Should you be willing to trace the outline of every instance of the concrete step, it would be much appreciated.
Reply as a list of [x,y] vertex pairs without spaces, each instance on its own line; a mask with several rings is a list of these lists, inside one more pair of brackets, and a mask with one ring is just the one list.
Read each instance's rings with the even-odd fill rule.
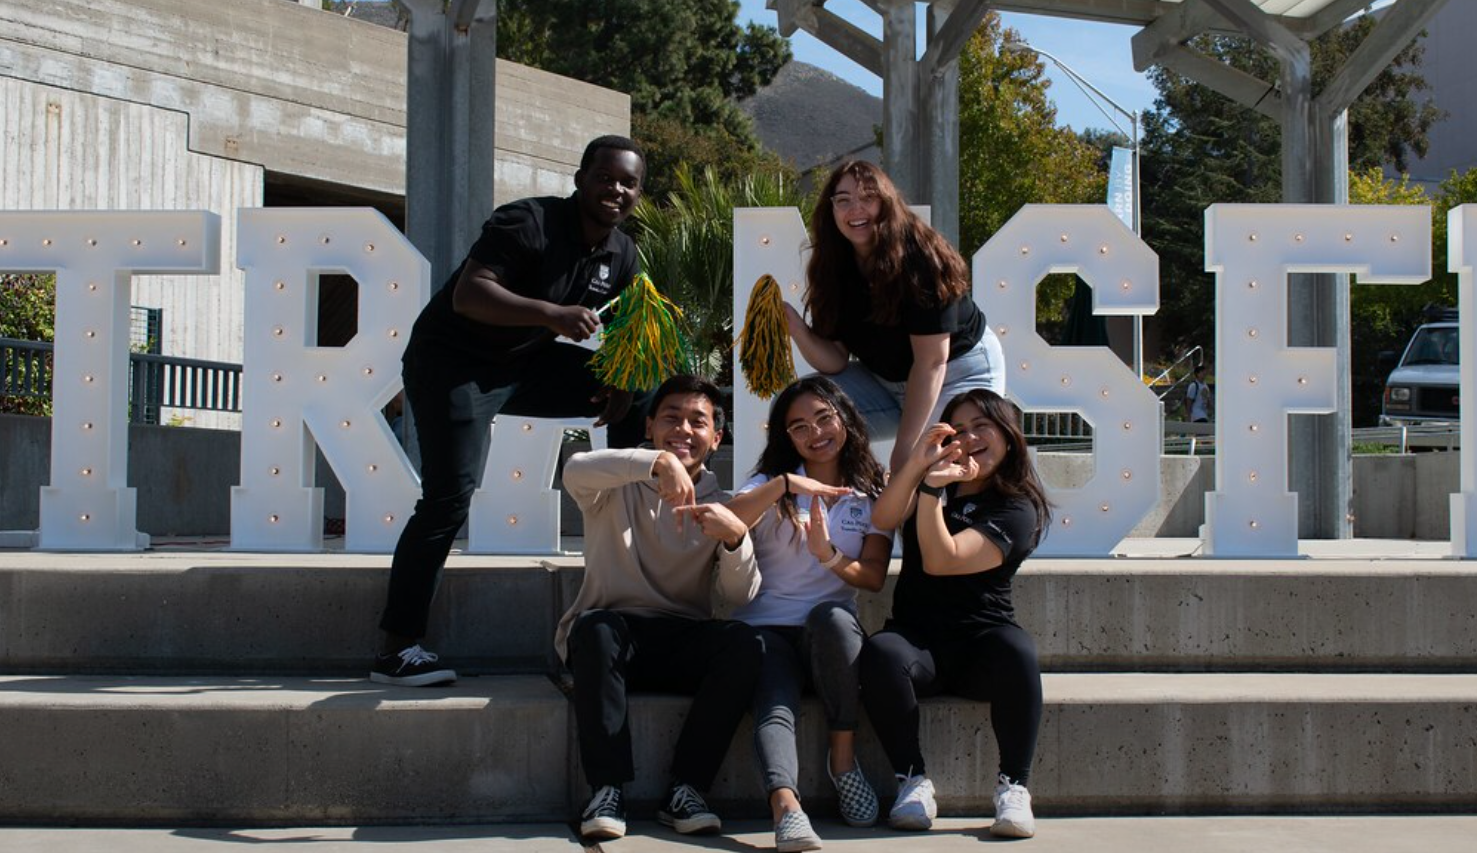
[[[6,676],[0,679],[0,728],[8,737],[0,771],[0,824],[241,825],[560,821],[570,818],[588,794],[578,765],[569,702],[549,680],[535,676],[470,677],[447,689],[391,689],[364,681],[227,678]],[[1042,815],[1469,811],[1477,800],[1477,675],[1147,674],[1056,674],[1045,677],[1046,711],[1031,788]],[[945,815],[989,815],[997,757],[986,705],[943,697],[925,702],[921,721],[925,752]],[[635,700],[632,717],[638,779],[626,788],[635,815],[655,809],[687,699],[644,695]],[[739,734],[709,799],[724,815],[758,817],[765,809],[747,723]],[[800,721],[801,793],[814,815],[834,818],[834,794],[824,776],[824,720],[813,700]],[[885,798],[895,789],[872,731],[861,732],[861,763]]]
[[[1477,564],[1426,558],[1254,561],[1147,558],[1106,560],[1042,560],[1030,562],[1015,582],[1019,620],[1035,637],[1045,668],[1058,671],[1264,671],[1369,670],[1477,672]],[[364,555],[266,555],[194,550],[176,554],[162,550],[139,555],[0,552],[0,672],[235,673],[362,674],[375,644],[390,558]],[[458,556],[449,563],[432,617],[428,645],[466,673],[556,672],[551,641],[558,616],[576,593],[583,569],[581,558]],[[891,588],[863,598],[864,623],[879,628],[890,607]]]
[[[1287,853],[1375,853],[1470,853],[1477,830],[1477,815],[1286,817],[1261,815],[1237,817],[1041,818],[1029,847],[1032,853],[1143,853],[1147,851],[1193,851],[1197,853],[1240,853],[1264,849]],[[372,826],[241,829],[71,829],[0,828],[0,849],[16,853],[216,853],[225,844],[310,844],[314,853],[356,853],[368,842],[431,853],[576,853],[584,849],[564,824],[443,826]],[[986,831],[989,818],[940,818],[931,832],[902,835],[884,828],[854,829],[835,821],[815,820],[815,828],[825,841],[825,850],[864,853],[978,853],[980,842],[992,840]],[[723,836],[682,837],[650,820],[631,820],[628,837],[602,846],[618,853],[689,853],[694,849],[765,850],[773,847],[772,830],[766,820],[727,820]]]

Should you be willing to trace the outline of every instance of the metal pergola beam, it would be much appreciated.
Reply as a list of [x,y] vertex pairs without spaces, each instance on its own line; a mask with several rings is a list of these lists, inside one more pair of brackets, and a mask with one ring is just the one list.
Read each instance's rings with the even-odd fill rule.
[[1277,86],[1185,47],[1177,46],[1161,54],[1157,64],[1170,69],[1272,119],[1282,121],[1282,97]]
[[1219,25],[1224,25],[1224,19],[1210,7],[1200,3],[1186,2],[1177,5],[1170,11],[1148,25],[1131,39],[1135,69],[1140,72],[1157,63],[1160,58],[1179,48],[1190,39]]
[[[989,0],[957,0],[957,2],[931,34],[924,54],[919,61],[924,77],[936,77],[947,64],[955,62],[973,34],[990,10]],[[936,2],[930,7],[931,13],[936,13],[943,4]]]
[[1320,107],[1329,113],[1338,113],[1348,108],[1353,102],[1394,59],[1425,27],[1444,4],[1445,0],[1404,0],[1392,6],[1374,30],[1359,46],[1318,96]]

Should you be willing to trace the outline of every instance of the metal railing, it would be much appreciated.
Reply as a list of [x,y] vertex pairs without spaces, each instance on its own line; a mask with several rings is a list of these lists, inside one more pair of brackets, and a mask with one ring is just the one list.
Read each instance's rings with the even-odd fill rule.
[[[237,364],[179,358],[143,353],[130,353],[129,403],[130,421],[134,423],[159,424],[161,409],[170,408],[231,412],[241,412],[241,366]],[[51,398],[52,343],[0,338],[0,396],[42,398]]]

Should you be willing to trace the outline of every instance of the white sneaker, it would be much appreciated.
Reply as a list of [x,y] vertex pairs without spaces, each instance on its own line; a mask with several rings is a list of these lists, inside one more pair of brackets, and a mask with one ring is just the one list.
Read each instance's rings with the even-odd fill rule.
[[922,831],[930,829],[937,812],[934,788],[930,780],[925,775],[905,776],[898,774],[899,792],[889,815],[889,823],[892,828],[902,830]]
[[1027,838],[1033,837],[1035,833],[1034,816],[1031,807],[1031,795],[1025,787],[1012,781],[1006,775],[1000,774],[994,796],[995,820],[989,830],[992,835],[1000,837]]

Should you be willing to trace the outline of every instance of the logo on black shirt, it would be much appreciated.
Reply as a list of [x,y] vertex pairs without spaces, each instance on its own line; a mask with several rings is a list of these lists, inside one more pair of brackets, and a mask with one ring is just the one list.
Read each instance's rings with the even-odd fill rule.
[[589,290],[595,294],[603,296],[610,292],[610,281],[611,269],[609,264],[601,263],[598,267],[598,275],[591,278],[589,284]]

